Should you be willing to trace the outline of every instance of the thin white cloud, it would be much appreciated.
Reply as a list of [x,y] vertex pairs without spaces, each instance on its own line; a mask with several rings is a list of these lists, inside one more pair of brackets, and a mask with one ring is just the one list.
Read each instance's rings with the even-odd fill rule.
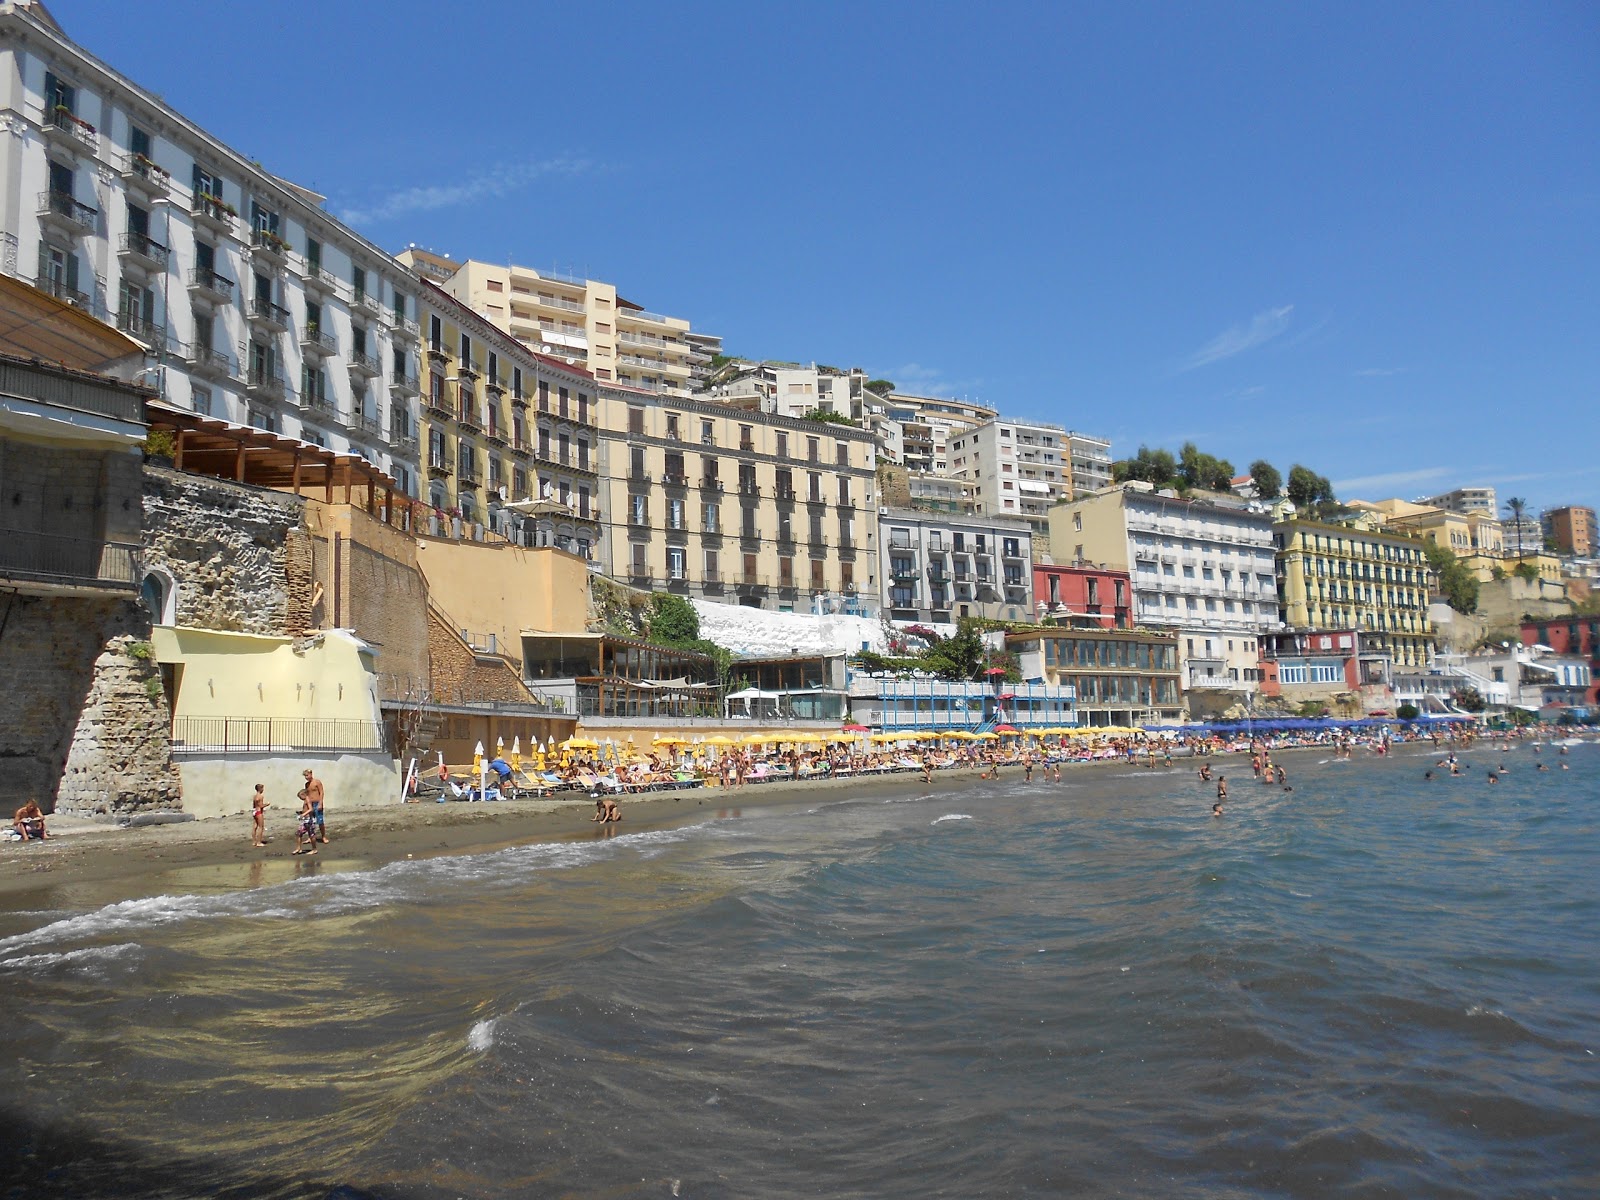
[[549,160],[503,164],[454,184],[404,188],[361,205],[344,208],[339,215],[351,225],[382,223],[413,213],[432,211],[499,197],[519,190],[542,178],[581,175],[592,167],[591,161],[584,159],[561,157]]
[[942,369],[913,362],[886,369],[868,368],[872,377],[889,379],[894,382],[898,391],[908,394],[936,397],[965,397],[979,404],[984,402],[970,395],[981,388],[982,380],[962,380],[949,378]]
[[1365,377],[1369,378],[1394,376],[1406,372],[1409,368],[1401,367],[1388,368],[1375,367],[1359,369],[1352,373],[1357,377]]
[[1294,306],[1290,304],[1260,312],[1247,323],[1231,327],[1206,344],[1186,361],[1182,370],[1191,370],[1233,357],[1258,347],[1282,335],[1289,327]]
[[1340,494],[1351,492],[1398,492],[1419,484],[1429,483],[1458,472],[1457,468],[1441,466],[1384,474],[1380,474],[1335,481],[1334,488]]

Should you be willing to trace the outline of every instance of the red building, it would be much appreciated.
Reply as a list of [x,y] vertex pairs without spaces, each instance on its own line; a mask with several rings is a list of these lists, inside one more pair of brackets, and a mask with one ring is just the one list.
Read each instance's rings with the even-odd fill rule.
[[1521,627],[1521,641],[1526,645],[1543,645],[1551,648],[1558,654],[1584,657],[1589,663],[1594,681],[1584,697],[1589,704],[1600,703],[1600,616],[1573,616],[1525,620]]
[[1132,627],[1130,578],[1127,572],[1083,566],[1063,566],[1035,564],[1033,568],[1034,599],[1039,617],[1079,627],[1128,628]]

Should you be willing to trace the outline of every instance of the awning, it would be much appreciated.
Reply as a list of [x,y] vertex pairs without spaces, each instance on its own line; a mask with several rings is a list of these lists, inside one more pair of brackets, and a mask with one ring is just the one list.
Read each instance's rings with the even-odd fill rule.
[[1018,479],[1017,483],[1019,490],[1034,494],[1049,494],[1052,489],[1048,483],[1041,481],[1025,479]]

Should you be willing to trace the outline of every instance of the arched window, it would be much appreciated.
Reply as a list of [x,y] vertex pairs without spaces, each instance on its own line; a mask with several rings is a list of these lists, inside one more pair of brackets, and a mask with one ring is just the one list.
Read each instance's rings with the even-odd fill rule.
[[176,625],[175,613],[176,607],[176,583],[171,573],[162,567],[152,567],[147,570],[141,586],[141,601],[149,614],[153,625]]

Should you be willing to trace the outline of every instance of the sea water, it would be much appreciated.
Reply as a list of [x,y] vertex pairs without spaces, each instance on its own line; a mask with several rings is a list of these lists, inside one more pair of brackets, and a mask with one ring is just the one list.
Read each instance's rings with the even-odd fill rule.
[[812,795],[769,808],[706,807],[698,824],[306,877],[274,886],[7,915],[0,927],[0,976],[9,1027],[0,1045],[0,1194],[84,1196],[683,1197],[1175,1196],[1591,1196],[1600,1190],[1600,878],[1596,858],[1600,746],[1511,750],[1502,783],[1486,783],[1498,752],[1469,753],[1464,777],[1421,778],[1433,756],[1329,762],[1312,752],[1286,756],[1293,792],[1255,782],[1240,759],[1216,759],[1233,795],[1220,820],[1192,767],[1069,769],[1062,784],[1020,779]]

